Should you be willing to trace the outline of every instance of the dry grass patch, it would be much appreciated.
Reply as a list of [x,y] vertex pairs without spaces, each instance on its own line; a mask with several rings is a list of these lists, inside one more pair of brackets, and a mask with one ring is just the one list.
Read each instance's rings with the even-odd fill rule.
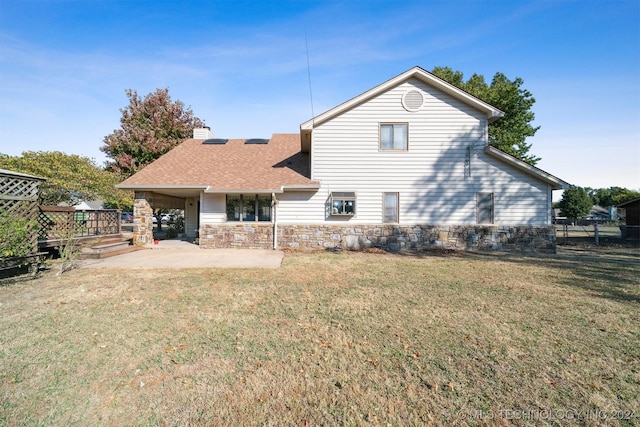
[[[585,259],[575,255],[537,258],[481,256],[417,256],[325,253],[321,254],[288,254],[278,270],[77,270],[59,279],[48,275],[33,281],[0,287],[0,318],[4,327],[0,342],[0,420],[9,425],[53,424],[132,425],[353,425],[494,424],[531,423],[513,417],[544,416],[534,424],[599,424],[598,416],[640,409],[640,270],[637,253]],[[609,425],[639,423],[636,417],[625,420],[607,419]],[[584,415],[583,419],[563,420],[571,408]]]

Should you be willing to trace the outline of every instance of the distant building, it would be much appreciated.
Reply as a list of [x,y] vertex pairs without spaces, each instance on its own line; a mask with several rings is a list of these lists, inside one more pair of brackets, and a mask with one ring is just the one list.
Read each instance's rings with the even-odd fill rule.
[[96,200],[86,201],[82,200],[84,201],[80,201],[73,205],[65,202],[59,203],[58,207],[59,206],[68,207],[73,207],[76,211],[95,210],[100,210],[104,209],[104,202],[101,200]]
[[620,225],[621,233],[621,238],[626,239],[640,239],[640,198],[619,205],[618,207],[626,210],[626,225]]
[[100,210],[104,209],[104,202],[101,200],[94,200],[90,201],[83,201],[73,206],[77,210]]

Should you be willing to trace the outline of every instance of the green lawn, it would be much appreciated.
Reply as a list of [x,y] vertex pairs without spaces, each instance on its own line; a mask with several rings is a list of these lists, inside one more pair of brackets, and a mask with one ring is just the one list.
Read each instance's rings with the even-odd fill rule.
[[402,255],[341,253],[287,254],[280,270],[74,270],[59,278],[51,273],[35,280],[0,286],[0,425],[466,425],[602,425],[640,425],[640,250],[631,250],[536,257],[496,255]]

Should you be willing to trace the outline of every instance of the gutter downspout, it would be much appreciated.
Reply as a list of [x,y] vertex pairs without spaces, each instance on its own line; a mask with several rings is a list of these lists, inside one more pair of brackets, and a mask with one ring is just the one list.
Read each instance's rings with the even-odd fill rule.
[[273,249],[277,251],[277,244],[278,246],[277,238],[278,234],[277,219],[277,211],[276,207],[277,205],[277,201],[275,193],[272,192],[272,196],[273,224]]

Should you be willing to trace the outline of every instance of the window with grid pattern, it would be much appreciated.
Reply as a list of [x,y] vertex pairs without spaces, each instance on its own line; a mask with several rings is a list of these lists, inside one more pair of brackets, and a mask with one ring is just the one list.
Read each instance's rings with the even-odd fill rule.
[[271,221],[272,208],[271,205],[271,197],[263,195],[227,195],[226,202],[227,221],[255,222],[256,221]]
[[388,223],[397,223],[399,219],[398,209],[399,205],[399,198],[398,193],[384,193],[383,198],[383,222]]

